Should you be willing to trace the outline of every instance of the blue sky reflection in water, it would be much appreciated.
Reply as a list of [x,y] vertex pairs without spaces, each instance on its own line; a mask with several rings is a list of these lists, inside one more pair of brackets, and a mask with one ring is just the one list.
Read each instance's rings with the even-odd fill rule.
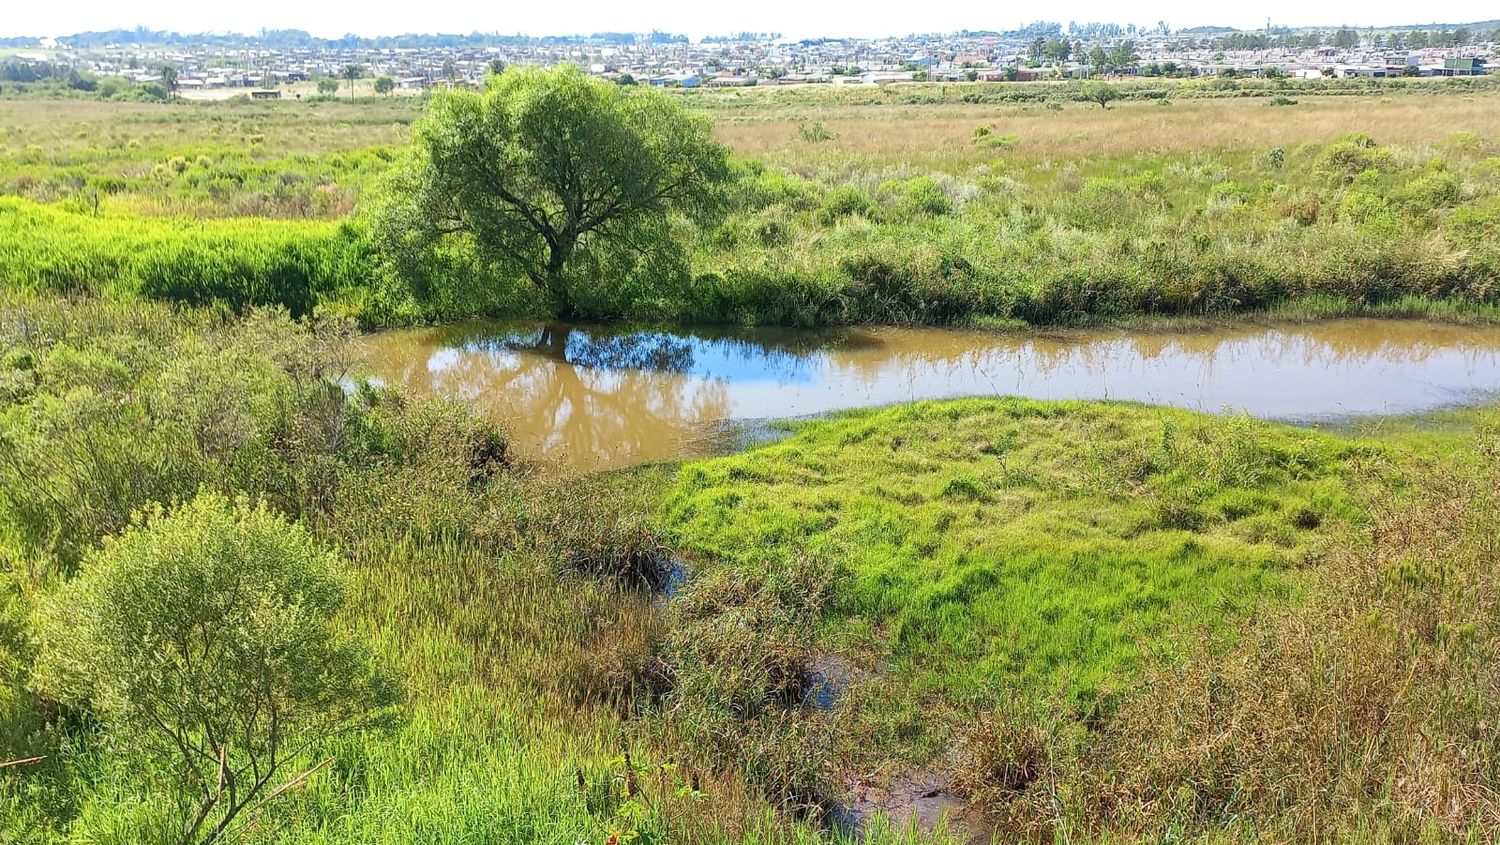
[[477,323],[384,333],[363,340],[359,373],[426,393],[462,398],[507,426],[522,455],[562,460],[581,468],[604,468],[711,453],[723,441],[724,421],[798,416],[928,398],[987,395],[1130,400],[1208,411],[1241,410],[1263,417],[1305,421],[1421,411],[1475,400],[1500,389],[1500,330],[1402,321],[1346,320],[1306,326],[1242,326],[1204,332],[1065,332],[1022,335],[939,329],[872,328],[813,330],[719,328],[639,332],[592,326]]

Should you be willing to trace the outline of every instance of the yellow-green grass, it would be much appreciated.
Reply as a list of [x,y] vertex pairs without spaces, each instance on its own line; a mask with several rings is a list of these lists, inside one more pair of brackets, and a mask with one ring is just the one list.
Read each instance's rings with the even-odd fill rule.
[[1365,518],[1359,488],[1372,477],[1396,484],[1384,447],[1236,417],[1225,418],[1133,405],[1003,399],[926,403],[850,413],[795,425],[787,440],[739,455],[687,465],[662,509],[662,521],[703,570],[777,568],[808,554],[837,561],[841,575],[822,635],[824,648],[843,653],[871,673],[850,695],[862,754],[918,758],[939,753],[965,716],[1013,698],[1026,703],[1057,702],[1085,715],[1129,685],[1134,670],[1172,656],[1198,635],[1220,638],[1258,608],[1284,602],[1297,593],[1299,569],[1314,565],[1333,539]]
[[345,224],[244,219],[194,221],[126,215],[92,215],[10,198],[0,198],[0,286],[19,291],[105,294],[121,297],[140,296],[201,304],[218,303],[237,308],[249,304],[281,304],[299,314],[309,312],[319,298],[370,280],[371,264],[360,235]]
[[299,217],[334,218],[350,214],[364,186],[386,169],[414,111],[386,113],[374,108],[299,104],[294,107],[220,104],[215,106],[157,106],[105,103],[23,103],[0,103],[0,112],[14,121],[0,129],[0,192],[47,202],[69,202],[79,207],[152,215]]

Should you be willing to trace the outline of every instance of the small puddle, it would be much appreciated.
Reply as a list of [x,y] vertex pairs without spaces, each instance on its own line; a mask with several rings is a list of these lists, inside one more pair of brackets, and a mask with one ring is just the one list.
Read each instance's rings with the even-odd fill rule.
[[1310,422],[1410,413],[1481,401],[1500,389],[1500,327],[1469,327],[1414,321],[1355,319],[1295,326],[1241,326],[1190,332],[1100,331],[1014,334],[931,328],[625,330],[607,326],[484,322],[374,334],[360,340],[355,375],[425,393],[463,399],[505,426],[521,459],[544,459],[586,472],[721,453],[783,437],[785,428],[765,421],[924,399],[1005,395],[1050,399],[1122,399],[1207,411],[1240,410],[1265,418]]
[[896,775],[885,785],[870,781],[851,783],[847,799],[833,812],[833,823],[842,831],[857,836],[865,832],[877,815],[884,815],[898,830],[914,826],[923,833],[930,834],[942,827],[953,840],[964,843],[989,843],[994,836],[963,800],[948,790],[946,778],[935,770],[920,770]]
[[686,561],[676,553],[670,553],[661,561],[660,576],[655,588],[662,599],[668,601],[675,598],[687,580],[688,572]]
[[831,711],[839,701],[855,676],[855,668],[843,658],[834,654],[824,654],[816,657],[810,663],[803,698],[804,706],[823,711]]

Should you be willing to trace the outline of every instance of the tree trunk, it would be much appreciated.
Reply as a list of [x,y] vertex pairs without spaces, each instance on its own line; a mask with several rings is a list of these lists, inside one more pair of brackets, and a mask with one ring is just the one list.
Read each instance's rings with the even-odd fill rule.
[[549,298],[553,312],[560,317],[569,318],[576,316],[576,310],[567,293],[564,272],[567,260],[571,256],[574,246],[572,242],[563,241],[550,245],[546,276],[546,293]]

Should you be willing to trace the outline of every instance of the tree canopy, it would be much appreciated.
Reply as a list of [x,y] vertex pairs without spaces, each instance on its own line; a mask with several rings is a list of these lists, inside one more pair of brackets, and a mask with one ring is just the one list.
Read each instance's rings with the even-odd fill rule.
[[1110,102],[1121,99],[1123,95],[1121,91],[1114,86],[1103,82],[1091,81],[1085,83],[1080,90],[1080,98],[1088,102],[1096,103],[1107,109]]
[[555,312],[570,312],[569,273],[587,264],[599,275],[622,276],[643,264],[662,274],[685,269],[685,253],[672,225],[686,219],[701,221],[719,208],[723,187],[730,178],[727,150],[712,138],[709,124],[660,92],[591,79],[574,66],[552,69],[512,68],[491,77],[484,91],[453,90],[437,94],[415,127],[411,157],[389,186],[375,227],[384,246],[399,257],[440,246],[445,239],[465,238],[490,260],[530,280]]

